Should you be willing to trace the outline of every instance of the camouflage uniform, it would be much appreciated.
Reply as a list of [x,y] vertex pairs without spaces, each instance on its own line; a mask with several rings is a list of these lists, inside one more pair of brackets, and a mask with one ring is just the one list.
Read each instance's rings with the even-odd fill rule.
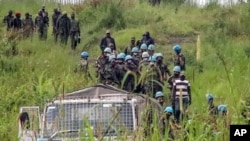
[[42,15],[44,22],[45,26],[44,27],[44,39],[47,39],[47,36],[49,24],[49,16],[47,11],[45,11],[45,6],[42,6],[41,13],[42,11]]
[[11,28],[11,24],[14,19],[14,18],[13,14],[12,16],[13,12],[14,11],[10,10],[8,15],[4,17],[3,22],[4,23],[5,23],[7,27],[7,31],[9,31]]
[[57,31],[60,37],[61,43],[61,44],[65,44],[66,46],[68,39],[69,35],[71,26],[70,23],[71,23],[69,18],[68,17],[66,12],[64,12],[62,16],[58,19],[57,24],[56,30],[57,29],[59,30]]
[[115,61],[112,61],[105,65],[104,70],[103,78],[105,79],[104,84],[113,85],[118,85],[119,87],[120,83],[118,79],[117,76],[115,69]]
[[168,130],[168,141],[173,141],[174,139],[174,129],[175,131],[174,126],[174,124],[176,124],[174,117],[170,115],[166,114],[166,116],[165,114],[162,120],[163,126],[162,130],[162,134],[165,135],[166,131],[167,128]]
[[52,19],[53,33],[55,40],[55,42],[57,42],[58,36],[56,25],[58,19],[61,15],[61,11],[60,13],[59,9],[54,9],[54,14],[52,15]]
[[185,58],[183,54],[181,53],[177,54],[174,56],[174,65],[176,66],[180,66],[181,67],[181,71],[185,71]]
[[117,78],[121,85],[124,75],[125,77],[126,72],[125,67],[125,63],[123,62],[116,62],[116,64],[114,68],[115,72],[116,72]]
[[79,20],[78,22],[75,18],[75,14],[73,13],[72,13],[71,18],[71,27],[70,31],[71,43],[71,47],[74,51],[75,50],[77,43],[80,43],[80,25]]
[[35,26],[33,21],[28,12],[27,14],[26,12],[25,17],[26,15],[25,19],[22,20],[23,24],[23,34],[25,38],[32,36],[34,29]]
[[104,76],[103,78],[105,69],[107,67],[108,63],[108,57],[103,55],[99,57],[96,62],[96,69],[97,67],[96,74],[98,75],[95,75],[99,78],[99,82],[102,83],[106,83],[104,82],[105,80]]
[[[134,91],[135,84],[136,84],[134,76],[132,74],[128,74],[126,79],[125,80],[123,88],[127,91],[131,92]],[[132,59],[130,63],[130,61],[125,63],[125,67],[126,73],[132,72],[136,74],[137,74],[138,67],[133,61]]]
[[136,47],[135,41],[135,37],[132,37],[131,40],[131,42],[129,46],[125,48],[124,53],[127,55],[131,55],[132,56],[131,52],[133,47]]
[[16,13],[16,17],[14,19],[11,24],[11,27],[14,28],[15,32],[16,31],[22,30],[21,29],[23,25],[22,26],[21,14],[20,13]]
[[39,33],[39,38],[45,40],[47,39],[47,30],[48,22],[44,16],[43,18],[43,14],[42,11],[39,11],[38,15],[35,19],[35,25],[37,29],[38,35]]

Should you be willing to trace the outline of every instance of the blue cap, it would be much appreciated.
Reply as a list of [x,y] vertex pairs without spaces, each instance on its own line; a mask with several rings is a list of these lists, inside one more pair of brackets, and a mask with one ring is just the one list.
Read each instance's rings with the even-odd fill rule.
[[169,106],[167,107],[166,107],[164,111],[169,113],[173,113],[173,108]]
[[160,91],[158,91],[157,93],[156,91],[155,98],[162,97],[164,96],[162,92]]

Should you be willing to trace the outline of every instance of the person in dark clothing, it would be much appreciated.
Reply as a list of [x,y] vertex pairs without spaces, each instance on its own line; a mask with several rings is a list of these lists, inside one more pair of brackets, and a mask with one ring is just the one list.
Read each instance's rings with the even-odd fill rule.
[[58,32],[60,37],[61,43],[62,44],[66,45],[68,40],[69,35],[71,26],[70,18],[67,16],[67,12],[65,10],[62,15],[58,20],[57,23],[57,27],[58,31],[56,32]]
[[35,26],[33,21],[32,18],[31,18],[29,13],[27,13],[29,12],[25,13],[25,19],[22,20],[23,26],[23,36],[26,38],[32,36],[34,29]]
[[7,27],[7,31],[9,31],[11,28],[11,24],[14,19],[13,12],[12,10],[9,10],[8,15],[4,17],[3,22],[4,23],[5,23]]
[[147,33],[143,34],[143,37],[141,41],[142,45],[143,43],[147,44],[148,47],[150,44],[154,45],[154,39],[151,37],[149,32],[145,32]]
[[106,32],[106,36],[102,39],[100,44],[100,48],[102,51],[103,52],[106,47],[109,47],[107,46],[111,43],[113,43],[114,47],[114,50],[116,50],[116,48],[115,39],[111,37],[110,32],[110,30],[107,30]]
[[77,43],[80,43],[80,33],[81,35],[80,28],[80,23],[79,21],[75,19],[75,13],[72,13],[71,16],[71,25],[70,23],[71,27],[70,31],[71,45],[71,49],[74,50],[76,49]]
[[57,9],[54,9],[54,14],[52,15],[52,19],[53,33],[55,40],[56,43],[58,38],[57,28],[56,30],[56,25],[57,21],[61,15],[61,11],[60,13],[59,9],[55,8]]
[[11,27],[13,27],[15,31],[19,31],[22,27],[21,13],[20,12],[16,12],[15,16],[16,14],[16,16],[12,22],[11,25]]

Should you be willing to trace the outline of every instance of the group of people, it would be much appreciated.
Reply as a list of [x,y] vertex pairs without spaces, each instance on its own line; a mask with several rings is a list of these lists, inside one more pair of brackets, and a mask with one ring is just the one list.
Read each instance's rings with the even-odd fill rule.
[[[156,52],[157,49],[153,38],[151,37],[149,32],[144,33],[141,40],[136,40],[135,37],[131,37],[131,41],[129,46],[125,48],[123,52],[118,53],[117,50],[115,40],[111,35],[110,31],[106,30],[106,36],[101,41],[100,45],[101,55],[96,62],[96,77],[99,78],[99,82],[108,85],[113,85],[124,90],[134,93],[139,93],[146,94],[156,99],[166,113],[166,118],[163,119],[164,124],[171,125],[175,125],[175,128],[180,128],[180,124],[184,119],[188,120],[188,108],[192,101],[190,83],[184,73],[186,69],[186,60],[181,51],[182,49],[180,45],[174,45],[173,50],[175,54],[173,61],[174,68],[172,73],[164,61],[164,55],[160,52]],[[216,115],[223,114],[221,115],[226,115],[227,111],[226,105],[214,106],[211,93],[208,98],[209,104],[209,113]],[[88,66],[88,59],[89,55],[87,51],[81,52],[80,69],[88,74],[87,77],[89,77]],[[168,88],[170,93],[163,93],[164,86]],[[169,121],[176,123],[174,124],[168,124]],[[170,120],[172,115],[174,120]]]
[[[39,10],[37,15],[33,21],[32,15],[29,12],[25,13],[25,18],[21,19],[21,13],[19,12],[15,12],[15,17],[12,10],[10,10],[3,20],[3,23],[5,23],[7,28],[7,32],[14,32],[14,34],[18,33],[18,35],[20,35],[24,38],[32,37],[34,32],[37,31],[40,40],[46,40],[47,38],[47,34],[49,26],[49,21],[50,23],[48,11],[45,10],[45,6],[42,6],[41,10]],[[53,35],[56,43],[58,39],[59,36],[61,45],[67,45],[68,38],[70,37],[71,41],[71,47],[74,51],[75,50],[78,43],[80,43],[80,23],[77,19],[76,21],[75,13],[71,13],[70,18],[68,16],[66,11],[62,12],[57,8],[55,8],[52,17]]]

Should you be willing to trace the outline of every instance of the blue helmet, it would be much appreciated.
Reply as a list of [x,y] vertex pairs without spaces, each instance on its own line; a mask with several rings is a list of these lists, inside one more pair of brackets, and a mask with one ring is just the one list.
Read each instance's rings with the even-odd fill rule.
[[180,51],[181,50],[181,46],[179,45],[175,45],[174,47],[173,45],[173,50],[176,51]]
[[166,107],[164,111],[169,113],[173,113],[173,108],[169,106],[167,107]]
[[175,72],[181,72],[181,70],[180,66],[175,66],[173,70]]
[[122,55],[125,60],[126,54],[125,53],[121,52],[120,54]]
[[109,57],[109,61],[115,60],[116,58],[116,56],[114,55],[110,55]]
[[156,62],[156,55],[154,55],[150,57],[152,62]]
[[134,53],[138,53],[139,52],[139,48],[137,47],[133,47],[131,52]]
[[218,111],[221,112],[227,112],[227,106],[225,105],[219,105],[217,108]]
[[161,53],[157,53],[156,55],[156,59],[158,57],[163,57],[163,54]]
[[125,58],[125,61],[132,59],[132,56],[131,55],[127,55]]
[[140,47],[140,49],[147,50],[148,46],[147,48],[147,44],[143,43]]
[[150,50],[154,51],[155,50],[155,46],[152,44],[150,44],[148,48],[148,50]]
[[162,92],[160,91],[158,91],[157,93],[156,91],[155,98],[162,97],[164,96]]
[[81,53],[81,57],[86,58],[84,57],[89,57],[89,56],[88,52],[85,51]]
[[125,59],[125,55],[124,55],[121,53],[117,55],[117,59]]
[[213,94],[209,93],[210,94],[206,94],[206,98],[209,100],[213,100],[214,98]]
[[105,52],[111,53],[111,48],[107,47],[104,49],[104,53]]

